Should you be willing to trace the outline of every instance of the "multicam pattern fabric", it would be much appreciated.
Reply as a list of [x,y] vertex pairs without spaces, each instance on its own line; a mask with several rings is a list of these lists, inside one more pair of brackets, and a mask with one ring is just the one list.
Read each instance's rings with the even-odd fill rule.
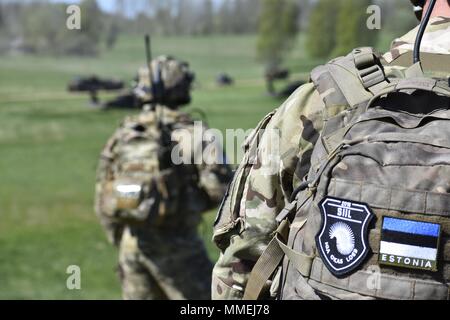
[[[421,45],[421,52],[424,52],[440,54],[450,54],[450,38],[448,35],[450,31],[450,17],[436,17],[431,20],[428,26]],[[415,40],[419,27],[417,27],[402,37],[393,41],[389,52],[384,55],[384,59],[389,63],[406,52],[413,50]]]
[[[256,130],[263,128],[278,130],[280,137],[280,147],[276,154],[281,156],[277,172],[270,175],[261,174],[261,161],[255,161],[256,164],[249,164],[248,159],[252,157],[251,153],[257,151],[254,155],[258,160],[267,157],[266,151],[270,143],[265,135],[261,134],[260,139],[254,139],[245,145],[247,154],[238,169],[222,208],[219,212],[213,238],[221,253],[213,271],[212,295],[213,299],[242,299],[251,270],[272,238],[277,227],[275,219],[288,202],[293,190],[309,171],[312,150],[323,128],[324,118],[328,118],[329,114],[324,114],[325,106],[323,101],[336,99],[336,113],[339,112],[339,94],[333,90],[319,94],[312,83],[308,83],[297,90],[275,113],[270,115]],[[434,18],[426,33],[424,50],[428,52],[450,54],[450,22],[448,18]],[[394,42],[392,51],[383,57],[388,63],[404,52],[411,50],[414,30]],[[387,66],[386,75],[402,73],[405,68]],[[276,283],[268,283],[272,295],[276,294]]]
[[[184,141],[180,138],[194,131],[194,122],[188,115],[160,105],[153,109],[148,108],[138,115],[127,118],[113,135],[102,152],[97,174],[96,201],[95,209],[106,231],[109,240],[119,248],[119,271],[125,299],[208,299],[210,295],[210,277],[212,266],[202,241],[197,234],[197,229],[202,213],[215,207],[220,201],[231,178],[231,168],[226,164],[216,161],[203,162],[174,166],[165,166],[162,170],[160,151],[168,147],[161,144],[162,127],[167,128],[171,137],[171,141],[185,154],[192,154],[194,149],[206,150],[207,144],[193,144],[188,141]],[[203,155],[207,158],[222,156],[214,153]],[[201,132],[208,128],[200,123]]]
[[[215,227],[214,240],[221,250],[221,254],[213,273],[212,293],[214,299],[220,299],[241,298],[250,272],[254,264],[261,254],[267,244],[272,238],[277,225],[275,218],[287,203],[295,183],[300,181],[308,169],[308,165],[312,150],[321,129],[321,120],[324,105],[319,95],[312,84],[307,84],[295,92],[280,108],[275,114],[264,120],[270,122],[265,126],[266,130],[275,129],[281,133],[280,142],[280,152],[282,156],[277,173],[270,175],[260,174],[261,166],[256,165],[250,166],[243,162],[238,169],[232,184],[232,189],[240,192],[230,194],[220,212],[218,221]],[[258,144],[257,158],[267,157],[262,146],[268,142],[263,134]],[[235,226],[231,228],[225,222],[231,216]],[[296,156],[302,154],[301,159]],[[297,166],[298,162],[303,165]]]

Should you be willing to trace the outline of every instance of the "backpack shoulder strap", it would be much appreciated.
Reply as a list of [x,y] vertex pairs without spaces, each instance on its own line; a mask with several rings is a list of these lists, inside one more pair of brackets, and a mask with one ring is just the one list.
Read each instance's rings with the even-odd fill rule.
[[326,110],[325,119],[330,118],[347,109],[356,107],[361,104],[367,102],[375,94],[389,83],[385,75],[384,69],[380,61],[380,55],[372,48],[365,47],[355,49],[347,56],[338,58],[331,61],[325,65],[315,68],[311,74],[311,79],[322,98],[326,106]]

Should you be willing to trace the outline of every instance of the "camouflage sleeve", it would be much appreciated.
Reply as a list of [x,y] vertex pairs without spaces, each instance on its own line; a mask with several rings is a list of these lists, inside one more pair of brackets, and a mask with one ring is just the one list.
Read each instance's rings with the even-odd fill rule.
[[233,176],[233,171],[231,167],[228,163],[228,161],[222,145],[219,140],[211,137],[211,135],[205,134],[206,143],[202,143],[201,149],[202,147],[203,160],[201,164],[197,166],[199,174],[199,186],[205,191],[208,196],[211,208],[217,207],[220,203]]
[[194,125],[187,125],[173,132],[172,136],[172,140],[178,143],[180,152],[178,150],[175,154],[179,153],[190,156],[183,161],[189,160],[193,162],[196,168],[198,175],[198,187],[207,195],[208,201],[208,210],[218,206],[224,195],[228,185],[232,179],[233,173],[231,166],[229,165],[222,145],[216,135],[216,129],[209,129],[205,123],[197,121]]
[[209,198],[210,205],[212,208],[218,206],[220,203],[232,178],[232,171],[231,167],[227,164],[218,164],[212,165],[201,166],[201,169],[199,171],[199,186],[205,191]]
[[112,193],[110,181],[114,180],[112,174],[113,155],[112,151],[116,142],[117,131],[106,145],[101,154],[97,169],[96,178],[95,203],[94,208],[97,216],[106,233],[109,242],[117,247],[120,242],[125,225],[113,217],[114,210],[111,206],[110,194]]
[[272,238],[277,225],[275,218],[284,207],[293,191],[293,185],[298,183],[307,172],[312,148],[319,135],[317,125],[321,125],[322,114],[324,105],[313,84],[309,83],[299,88],[277,111],[270,114],[264,119],[249,137],[244,145],[246,154],[236,173],[216,219],[213,239],[221,252],[213,271],[212,299],[242,299],[248,278],[254,265]]

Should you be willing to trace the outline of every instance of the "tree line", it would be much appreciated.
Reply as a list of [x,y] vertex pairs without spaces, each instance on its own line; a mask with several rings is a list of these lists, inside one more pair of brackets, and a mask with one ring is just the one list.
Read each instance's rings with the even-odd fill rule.
[[[354,48],[365,46],[377,47],[382,40],[401,36],[412,28],[418,23],[414,15],[409,1],[374,0],[305,0],[301,1],[289,0],[262,0],[258,26],[258,37],[257,50],[259,59],[266,65],[266,70],[278,69],[285,57],[299,40],[297,34],[300,29],[305,36],[303,47],[310,57],[325,59],[347,54]],[[380,28],[370,29],[367,23],[374,13]],[[376,11],[367,10],[373,5],[377,5]]]
[[80,4],[82,15],[80,32],[72,32],[65,27],[68,16],[66,12],[67,4],[51,2],[44,0],[29,0],[27,1],[16,1],[0,2],[0,52],[15,50],[31,53],[69,54],[82,55],[94,55],[98,53],[101,46],[106,45],[109,49],[114,46],[120,33],[136,33],[141,34],[150,32],[154,35],[168,36],[175,35],[245,34],[244,33],[256,33],[260,0],[227,0],[220,2],[218,6],[211,0],[115,0],[115,12],[105,12],[101,10],[96,0],[82,0]]
[[110,17],[101,11],[95,0],[83,0],[80,4],[80,8],[83,13],[81,21],[81,26],[82,30],[78,31],[69,30],[66,26],[68,16],[66,12],[67,4],[57,3],[52,3],[48,1],[34,1],[30,0],[26,2],[12,1],[4,3],[0,3],[0,52],[11,51],[17,51],[29,53],[71,54],[78,55],[96,55],[99,51],[99,46],[104,39],[104,33],[108,31]]
[[[311,11],[307,33],[306,48],[308,52],[311,56],[322,58],[347,54],[352,48],[366,46],[376,46],[382,35],[391,36],[399,36],[408,31],[418,23],[413,14],[412,7],[409,1],[369,0],[319,0]],[[367,10],[371,5],[377,5],[380,10],[379,20],[381,29],[369,29],[367,23],[369,16],[374,13]]]
[[[299,30],[307,36],[303,47],[311,57],[326,58],[347,53],[354,47],[367,45],[374,46],[383,34],[401,35],[417,23],[412,13],[409,1],[373,0],[170,0],[114,0],[114,11],[106,12],[102,11],[96,0],[84,0],[80,1],[82,15],[80,31],[74,32],[66,28],[67,4],[57,3],[45,0],[29,0],[25,1],[0,1],[0,52],[15,51],[50,54],[94,55],[100,52],[102,47],[113,48],[121,34],[143,34],[149,32],[153,35],[170,36],[175,35],[258,34],[256,51],[258,59],[269,68],[277,67],[298,41]],[[365,26],[368,18],[367,7],[372,4],[378,4],[382,10],[382,30],[370,30]]]

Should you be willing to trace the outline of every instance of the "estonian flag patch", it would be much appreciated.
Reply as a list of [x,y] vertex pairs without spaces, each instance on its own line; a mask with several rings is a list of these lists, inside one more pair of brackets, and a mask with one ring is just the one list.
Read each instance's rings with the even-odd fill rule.
[[379,261],[380,264],[402,267],[433,271],[437,271],[437,262],[439,242],[441,230],[440,224],[410,220],[401,219],[389,217],[384,217],[382,225],[380,246]]

